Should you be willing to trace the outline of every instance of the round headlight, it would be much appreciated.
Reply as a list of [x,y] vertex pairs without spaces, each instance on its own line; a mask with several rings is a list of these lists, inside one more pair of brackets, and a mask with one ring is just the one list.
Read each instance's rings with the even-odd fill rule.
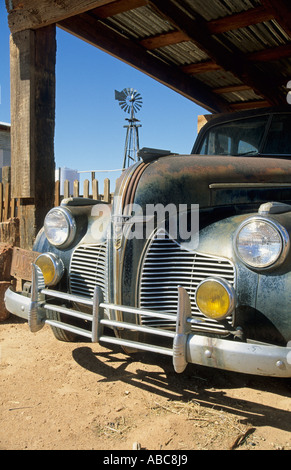
[[36,259],[35,264],[41,269],[44,279],[45,285],[50,286],[56,285],[60,280],[64,272],[64,266],[62,260],[52,253],[45,253],[40,255]]
[[74,219],[70,212],[63,208],[59,207],[50,210],[45,218],[44,224],[44,228],[45,234],[48,240],[52,245],[62,248],[64,248],[70,245],[74,238],[76,233],[76,224]]
[[198,286],[196,292],[196,303],[201,313],[210,318],[216,320],[222,320],[233,312],[235,305],[235,293],[233,287],[225,280],[218,278],[210,278],[201,282]]
[[289,245],[289,236],[282,226],[271,221],[257,218],[259,219],[250,219],[239,228],[236,238],[236,252],[240,258],[247,266],[259,269],[269,268],[275,265],[281,259],[282,261]]

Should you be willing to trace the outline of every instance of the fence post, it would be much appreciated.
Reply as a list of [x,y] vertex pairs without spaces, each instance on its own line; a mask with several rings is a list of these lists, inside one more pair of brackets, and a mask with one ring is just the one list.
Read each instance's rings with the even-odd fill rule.
[[55,183],[55,201],[54,203],[55,207],[59,206],[60,204],[60,182],[58,179]]
[[3,183],[0,183],[0,222],[4,221],[3,220]]
[[70,181],[66,180],[64,182],[64,198],[68,198],[70,197],[69,182]]
[[6,183],[5,186],[4,206],[4,221],[7,221],[9,217],[9,213],[10,199],[10,183]]
[[94,200],[99,200],[100,198],[98,190],[98,180],[94,179],[93,178],[92,185],[92,195]]
[[79,195],[79,181],[77,180],[75,180],[73,184],[73,197],[78,197]]
[[83,188],[83,197],[85,198],[89,198],[89,181],[87,178],[85,181],[84,179]]
[[109,202],[110,203],[111,196],[110,195],[110,181],[107,177],[104,181],[104,200],[105,202]]

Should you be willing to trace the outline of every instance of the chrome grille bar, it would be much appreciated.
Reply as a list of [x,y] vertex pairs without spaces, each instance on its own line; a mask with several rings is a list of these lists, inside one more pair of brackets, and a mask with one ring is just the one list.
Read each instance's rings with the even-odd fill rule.
[[94,290],[96,286],[101,287],[105,299],[107,299],[106,290],[106,276],[107,272],[106,263],[106,243],[103,244],[95,245],[84,244],[77,247],[72,256],[69,276],[71,293],[77,295],[81,295],[86,297],[93,298],[94,294]]
[[[191,305],[191,312],[192,318],[200,321],[192,325],[192,331],[211,332],[217,334],[222,334],[226,332],[225,326],[214,320],[208,319],[201,314],[196,304],[196,288],[201,281],[209,277],[219,277],[228,281],[231,285],[235,286],[235,269],[233,264],[229,260],[195,252],[190,252],[184,249],[166,234],[162,238],[158,233],[152,240],[148,248],[142,268],[140,289],[139,296],[139,305],[142,309],[146,309],[172,313],[176,313],[178,300],[177,289],[178,284],[183,286],[189,294]],[[162,322],[155,318],[142,317],[142,323],[147,325],[156,326],[168,326],[168,328],[174,328],[174,323],[170,319]],[[231,323],[231,317],[227,319]]]

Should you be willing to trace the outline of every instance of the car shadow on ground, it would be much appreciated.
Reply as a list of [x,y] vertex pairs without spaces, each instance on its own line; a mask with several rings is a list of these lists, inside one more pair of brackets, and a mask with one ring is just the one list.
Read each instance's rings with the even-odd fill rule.
[[[241,374],[189,364],[182,374],[175,373],[170,357],[149,353],[140,352],[127,356],[120,348],[116,347],[96,353],[91,347],[83,346],[72,350],[73,358],[80,366],[99,376],[98,382],[113,382],[120,381],[169,400],[187,402],[194,400],[202,406],[211,409],[215,408],[236,415],[241,422],[250,423],[255,427],[268,426],[286,431],[291,433],[291,412],[243,398],[231,397],[226,391],[232,389],[248,388],[250,391],[274,393],[279,397],[291,397],[291,384],[290,379],[282,379]],[[148,369],[153,364],[153,371]],[[134,366],[134,372],[129,371]]]

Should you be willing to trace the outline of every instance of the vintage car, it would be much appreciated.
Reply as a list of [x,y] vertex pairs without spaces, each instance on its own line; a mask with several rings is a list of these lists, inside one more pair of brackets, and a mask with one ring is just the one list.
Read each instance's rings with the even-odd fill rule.
[[6,307],[11,313],[27,319],[31,332],[37,332],[45,323],[49,324],[58,340],[73,341],[81,335],[104,345],[117,344],[130,354],[140,350],[172,356],[175,371],[181,374],[189,363],[245,373],[291,378],[291,109],[288,105],[284,108],[254,110],[211,118],[201,130],[190,155],[182,155],[146,148],[142,149],[139,161],[124,171],[117,183],[112,205],[86,198],[65,198],[59,207],[51,209],[45,219],[43,228],[35,239],[31,282],[25,282],[21,293],[9,288],[5,296]]

